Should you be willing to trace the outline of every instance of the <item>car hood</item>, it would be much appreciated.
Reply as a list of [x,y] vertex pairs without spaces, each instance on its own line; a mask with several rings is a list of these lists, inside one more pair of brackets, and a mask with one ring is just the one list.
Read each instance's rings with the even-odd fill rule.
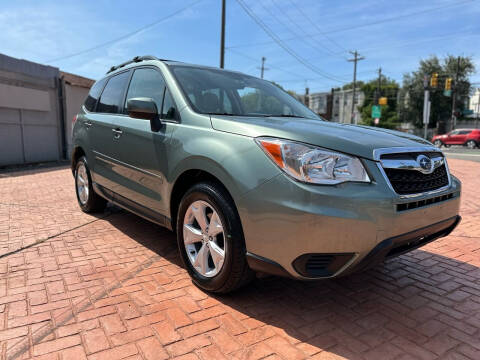
[[401,147],[418,147],[424,145],[433,145],[422,138],[401,132],[386,129],[364,126],[336,123],[311,119],[275,117],[234,117],[211,116],[212,128],[217,130],[252,137],[266,136],[293,140],[370,159],[373,159],[373,151],[380,148]]

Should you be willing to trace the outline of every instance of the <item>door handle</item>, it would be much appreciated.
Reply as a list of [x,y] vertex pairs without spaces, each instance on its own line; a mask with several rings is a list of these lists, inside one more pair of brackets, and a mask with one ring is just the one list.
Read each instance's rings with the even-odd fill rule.
[[121,129],[117,128],[116,129],[112,129],[113,134],[114,132],[114,137],[115,139],[119,139],[123,133],[123,131]]

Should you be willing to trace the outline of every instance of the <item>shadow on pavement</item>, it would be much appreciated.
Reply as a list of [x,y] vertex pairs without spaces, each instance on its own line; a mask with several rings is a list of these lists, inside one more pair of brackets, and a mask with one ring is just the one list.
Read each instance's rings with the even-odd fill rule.
[[[419,249],[391,260],[365,272],[338,279],[309,282],[304,282],[275,277],[257,279],[250,285],[232,294],[222,296],[206,294],[228,307],[227,312],[235,314],[235,318],[244,321],[252,334],[252,342],[271,337],[273,331],[293,344],[303,343],[302,350],[308,354],[309,347],[316,347],[349,358],[358,358],[360,353],[367,358],[395,358],[405,352],[433,358],[445,353],[462,341],[471,342],[480,349],[478,330],[480,323],[480,270],[475,266]],[[171,232],[133,215],[127,213],[123,216],[108,219],[116,228],[175,265],[182,266],[177,250],[175,235]]]

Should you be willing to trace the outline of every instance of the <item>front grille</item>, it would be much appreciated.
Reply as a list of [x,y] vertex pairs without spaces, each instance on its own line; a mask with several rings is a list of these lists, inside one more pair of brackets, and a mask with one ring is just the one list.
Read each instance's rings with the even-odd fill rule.
[[456,196],[453,192],[449,194],[443,195],[423,200],[417,201],[408,202],[408,203],[397,204],[397,211],[399,212],[418,208],[445,201],[451,199]]
[[431,174],[424,174],[419,171],[413,170],[383,168],[395,192],[399,194],[412,194],[426,192],[438,189],[447,186],[449,182],[447,170],[444,163]]

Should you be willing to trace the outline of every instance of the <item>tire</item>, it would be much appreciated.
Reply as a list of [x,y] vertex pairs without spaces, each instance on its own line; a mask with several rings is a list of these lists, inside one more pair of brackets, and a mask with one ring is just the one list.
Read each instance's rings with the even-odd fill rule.
[[434,145],[439,148],[441,148],[443,144],[441,140],[435,140]]
[[[177,215],[177,240],[180,254],[185,267],[196,285],[203,290],[215,293],[226,293],[231,292],[249,283],[254,278],[254,273],[248,266],[246,259],[246,249],[240,220],[234,204],[227,192],[220,186],[212,182],[205,182],[194,185],[186,192],[181,201]],[[203,226],[199,224],[203,221]],[[223,260],[221,254],[223,250]]]
[[92,185],[92,181],[86,158],[83,155],[76,164],[74,176],[75,180],[75,189],[78,203],[83,212],[87,213],[102,212],[105,208],[107,204],[106,200],[95,193]]
[[466,146],[470,149],[475,149],[477,146],[476,142],[473,140],[469,140],[468,142],[467,140]]

